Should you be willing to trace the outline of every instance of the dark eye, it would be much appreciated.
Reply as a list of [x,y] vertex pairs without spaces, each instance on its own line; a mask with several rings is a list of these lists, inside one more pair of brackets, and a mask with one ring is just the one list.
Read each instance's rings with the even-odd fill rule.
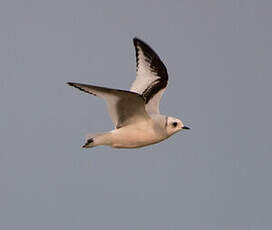
[[177,127],[178,123],[177,122],[173,122],[172,125],[173,127]]

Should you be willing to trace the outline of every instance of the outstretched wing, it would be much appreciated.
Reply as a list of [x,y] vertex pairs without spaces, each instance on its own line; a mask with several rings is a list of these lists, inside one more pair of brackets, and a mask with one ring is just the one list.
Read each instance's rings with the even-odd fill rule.
[[129,124],[137,122],[141,120],[150,118],[145,109],[145,104],[144,100],[142,96],[136,93],[127,91],[113,89],[84,84],[68,82],[69,85],[77,88],[87,93],[89,93],[102,98],[106,101],[109,113],[112,120],[116,129],[120,128]]
[[136,76],[136,80],[134,81],[130,90],[139,94],[142,95],[145,100],[146,105],[146,109],[149,114],[155,113],[159,113],[159,105],[161,97],[164,92],[167,85],[168,77],[167,69],[156,53],[144,42],[137,38],[134,38],[133,40],[136,52],[136,63],[137,61],[136,69],[137,73]]

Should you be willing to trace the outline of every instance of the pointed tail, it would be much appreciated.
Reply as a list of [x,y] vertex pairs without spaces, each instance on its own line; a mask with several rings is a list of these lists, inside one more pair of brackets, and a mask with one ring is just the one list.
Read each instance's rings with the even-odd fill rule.
[[87,134],[86,139],[86,143],[81,147],[84,148],[90,148],[94,147],[98,145],[101,145],[101,143],[99,143],[98,138],[103,136],[106,133],[97,133],[95,134]]

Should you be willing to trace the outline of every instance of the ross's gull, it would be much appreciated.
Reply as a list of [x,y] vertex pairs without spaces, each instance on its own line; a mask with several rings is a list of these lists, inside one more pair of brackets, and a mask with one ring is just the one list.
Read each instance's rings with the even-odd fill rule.
[[184,129],[188,129],[179,119],[169,116],[161,115],[159,109],[159,102],[166,88],[168,79],[167,69],[156,53],[144,42],[137,38],[133,39],[136,52],[136,60],[137,64],[136,69],[137,73],[136,78],[129,91],[108,88],[78,83],[68,82],[69,85],[77,88],[85,92],[102,98],[106,101],[109,113],[114,125],[115,129],[111,131],[97,134],[87,134],[86,142],[82,147],[89,148],[100,145],[107,145],[116,148],[136,148],[145,146],[159,142]]

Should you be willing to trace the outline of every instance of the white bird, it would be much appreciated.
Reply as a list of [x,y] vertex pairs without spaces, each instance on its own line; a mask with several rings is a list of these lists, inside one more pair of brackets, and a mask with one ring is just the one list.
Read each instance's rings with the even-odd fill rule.
[[77,88],[87,93],[103,98],[106,102],[110,116],[116,129],[108,132],[96,134],[88,134],[83,148],[89,148],[100,145],[105,145],[117,148],[136,148],[145,146],[160,142],[183,129],[189,129],[177,118],[161,115],[159,109],[159,102],[166,88],[168,79],[167,69],[156,53],[144,42],[137,38],[133,39],[136,52],[137,71],[136,78],[132,85],[130,91],[114,89],[78,83],[68,82],[69,85]]

